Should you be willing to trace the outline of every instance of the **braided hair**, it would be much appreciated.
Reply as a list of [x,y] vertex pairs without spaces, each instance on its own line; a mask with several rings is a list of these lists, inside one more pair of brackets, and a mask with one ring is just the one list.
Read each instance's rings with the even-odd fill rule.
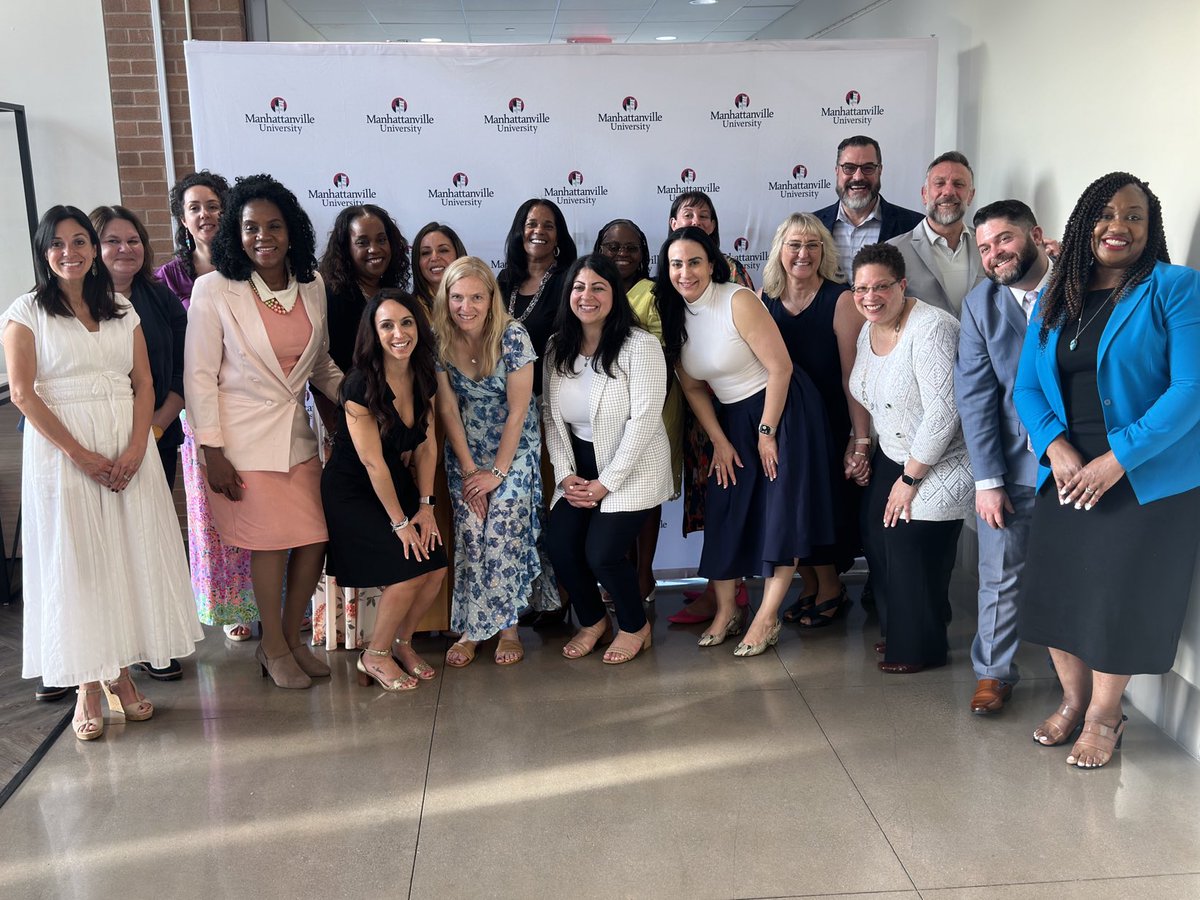
[[1092,232],[1104,208],[1118,191],[1131,184],[1139,188],[1147,198],[1150,218],[1146,245],[1140,258],[1124,271],[1114,291],[1114,304],[1122,299],[1132,288],[1150,274],[1156,262],[1170,263],[1163,227],[1160,202],[1147,183],[1127,172],[1112,172],[1092,182],[1084,191],[1071,213],[1064,230],[1061,253],[1055,264],[1051,278],[1041,298],[1042,321],[1039,336],[1040,346],[1045,347],[1050,331],[1063,327],[1081,314],[1084,298],[1095,261],[1092,249]]

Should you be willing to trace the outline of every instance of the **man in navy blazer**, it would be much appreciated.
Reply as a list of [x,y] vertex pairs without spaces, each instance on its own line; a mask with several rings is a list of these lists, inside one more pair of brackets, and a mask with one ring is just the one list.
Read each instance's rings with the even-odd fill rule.
[[813,213],[830,230],[839,253],[839,269],[848,276],[852,258],[864,244],[883,242],[913,229],[923,217],[922,213],[888,203],[880,194],[881,184],[882,158],[879,143],[866,135],[854,135],[843,140],[838,144],[835,171],[838,202]]
[[1018,643],[1016,603],[1034,506],[1037,462],[1013,402],[1013,390],[1029,318],[1038,294],[1048,280],[1050,270],[1042,233],[1029,206],[1017,200],[1001,200],[981,208],[974,217],[975,236],[985,277],[963,300],[959,346],[954,375],[955,395],[975,480],[978,540],[978,628],[970,653],[978,682],[971,704],[972,712],[983,715],[1001,710],[1019,676],[1014,658]]
[[965,227],[963,220],[974,196],[973,172],[966,157],[957,151],[947,151],[930,162],[920,194],[927,213],[911,231],[889,240],[904,255],[908,294],[959,317],[965,295],[985,278],[971,230]]

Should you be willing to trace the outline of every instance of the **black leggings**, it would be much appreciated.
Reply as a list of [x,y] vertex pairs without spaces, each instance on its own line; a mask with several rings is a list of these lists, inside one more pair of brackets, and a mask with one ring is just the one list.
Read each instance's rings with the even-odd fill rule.
[[[607,590],[615,608],[620,631],[637,632],[646,624],[635,563],[627,556],[650,510],[602,513],[600,507],[584,509],[574,507],[564,498],[560,498],[551,510],[546,545],[558,580],[566,589],[581,625],[587,627],[600,622],[606,613],[597,585],[597,581]],[[597,477],[593,444],[572,437],[577,476],[590,480]]]

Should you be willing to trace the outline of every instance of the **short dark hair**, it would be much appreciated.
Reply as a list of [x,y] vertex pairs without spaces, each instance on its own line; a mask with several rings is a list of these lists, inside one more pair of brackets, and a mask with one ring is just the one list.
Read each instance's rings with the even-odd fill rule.
[[286,255],[292,273],[300,284],[314,281],[317,269],[315,253],[315,235],[311,221],[294,194],[269,174],[257,174],[237,178],[224,203],[216,235],[212,245],[212,262],[218,273],[234,281],[247,281],[253,271],[253,264],[243,250],[241,240],[241,216],[244,205],[256,200],[266,200],[277,206],[287,227],[289,248]]
[[693,241],[701,245],[709,262],[713,265],[712,281],[718,284],[727,283],[731,278],[731,271],[728,262],[712,237],[697,226],[687,226],[669,233],[660,249],[654,287],[655,301],[661,320],[665,355],[669,366],[673,367],[678,362],[683,344],[687,340],[686,321],[686,302],[673,285],[670,278],[669,249],[673,243],[683,240]]
[[51,268],[47,256],[59,225],[67,219],[73,220],[87,233],[96,256],[92,268],[85,274],[83,282],[83,296],[90,313],[97,322],[124,317],[124,310],[117,305],[110,274],[100,259],[99,238],[89,218],[77,206],[57,205],[52,207],[42,216],[34,236],[35,302],[50,315],[74,317],[70,303],[60,288],[58,279]]
[[395,222],[385,209],[373,204],[363,204],[343,208],[338,215],[331,230],[327,245],[319,265],[319,270],[331,294],[341,294],[357,281],[350,253],[350,227],[356,219],[366,216],[373,216],[380,219],[384,226],[391,253],[389,264],[380,281],[380,288],[398,287],[407,290],[409,279],[409,246]]
[[181,261],[188,276],[193,280],[196,276],[192,256],[195,247],[193,239],[183,223],[184,212],[183,208],[184,196],[189,189],[196,186],[205,186],[214,192],[224,207],[229,190],[229,184],[223,176],[204,169],[187,175],[179,179],[171,189],[169,196],[170,213],[175,220],[175,230],[174,235],[176,250],[175,254]]
[[134,276],[134,280],[142,279],[151,283],[159,281],[155,275],[153,254],[148,233],[140,219],[129,209],[121,205],[96,207],[89,215],[98,237],[112,221],[120,219],[126,221],[132,225],[137,233],[143,248],[143,264],[138,273]]
[[707,206],[712,216],[713,226],[712,239],[716,242],[716,246],[720,248],[719,221],[715,206],[708,194],[699,190],[689,190],[681,193],[674,198],[670,211],[669,220],[677,217],[679,210],[686,206],[697,206],[702,204]]
[[557,254],[552,268],[562,269],[574,262],[578,252],[561,209],[551,200],[534,197],[522,203],[517,209],[505,241],[505,261],[499,279],[506,290],[519,285],[529,276],[528,258],[524,248],[523,234],[525,221],[532,207],[540,205],[550,209],[555,221]]
[[553,368],[561,375],[569,377],[574,374],[574,363],[583,343],[583,326],[571,309],[569,299],[574,282],[582,269],[589,269],[608,282],[612,290],[612,307],[603,325],[599,345],[592,358],[592,369],[598,373],[602,371],[609,377],[614,377],[614,369],[619,353],[637,322],[615,264],[610,258],[597,252],[578,258],[567,272],[558,310],[552,357]]
[[1012,199],[1006,199],[993,202],[982,207],[973,215],[973,227],[977,229],[983,224],[994,219],[1004,219],[1025,230],[1029,230],[1037,226],[1037,222],[1033,212],[1029,206],[1020,200]]
[[904,257],[900,250],[895,246],[888,243],[865,244],[854,257],[851,269],[852,277],[864,265],[881,265],[888,269],[895,278],[900,279],[904,278],[906,273]]
[[935,167],[944,163],[952,163],[961,165],[967,169],[971,174],[973,179],[973,170],[966,156],[960,152],[952,150],[943,153],[936,157],[927,167],[927,175]]
[[865,135],[853,135],[842,140],[837,146],[837,151],[835,159],[839,159],[844,149],[848,147],[873,147],[876,153],[878,162],[882,165],[882,153],[879,143],[874,139]]
[[626,218],[617,218],[606,223],[598,232],[592,252],[594,254],[601,254],[604,237],[608,230],[619,225],[623,225],[634,230],[641,244],[642,260],[636,275],[639,280],[649,278],[649,270],[650,254],[646,237],[644,233],[636,223]]
[[467,251],[463,242],[455,230],[446,224],[431,221],[422,227],[416,234],[411,245],[412,262],[411,269],[413,288],[413,293],[432,307],[434,295],[429,284],[421,272],[419,263],[420,255],[420,246],[425,237],[432,233],[438,232],[443,234],[449,239],[455,250],[456,259],[467,255]]

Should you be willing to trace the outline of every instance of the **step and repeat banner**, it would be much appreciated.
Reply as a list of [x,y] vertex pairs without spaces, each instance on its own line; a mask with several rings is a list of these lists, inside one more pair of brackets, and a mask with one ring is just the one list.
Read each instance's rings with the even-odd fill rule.
[[[675,45],[489,45],[185,43],[196,164],[230,177],[268,171],[296,193],[314,221],[320,250],[340,208],[370,201],[387,209],[408,237],[432,219],[453,225],[471,253],[501,268],[505,236],[518,206],[531,196],[553,200],[562,210],[581,253],[591,249],[599,226],[616,217],[631,218],[645,230],[653,257],[666,233],[670,203],[682,191],[701,189],[711,196],[718,212],[722,249],[741,260],[758,284],[775,227],[793,211],[811,211],[835,201],[835,145],[850,134],[868,134],[883,145],[883,194],[898,204],[917,208],[926,165],[933,155],[937,41],[926,40],[755,42]],[[696,541],[679,541],[678,517],[670,513],[657,560],[661,570],[685,570],[694,566]]]

